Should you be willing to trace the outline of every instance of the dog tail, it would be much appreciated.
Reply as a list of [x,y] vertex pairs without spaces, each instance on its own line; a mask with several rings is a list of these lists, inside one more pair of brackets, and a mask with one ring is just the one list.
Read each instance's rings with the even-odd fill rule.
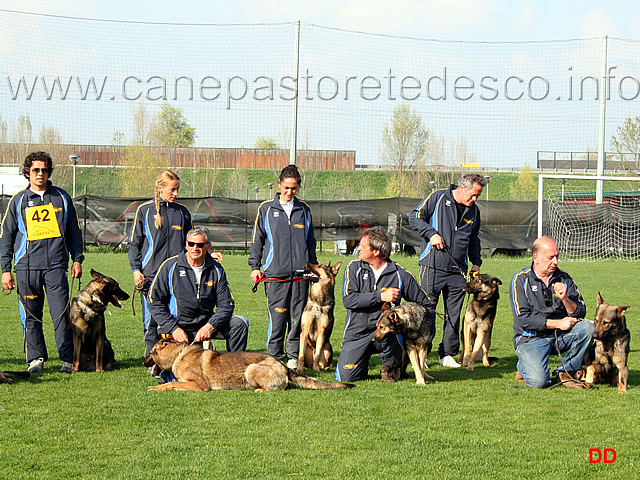
[[28,378],[30,377],[30,373],[25,371],[2,371],[2,372],[6,377],[23,378]]
[[318,390],[324,389],[347,388],[352,388],[356,386],[353,384],[336,382],[336,383],[325,382],[299,373],[297,371],[287,368],[288,377],[294,384],[300,388]]

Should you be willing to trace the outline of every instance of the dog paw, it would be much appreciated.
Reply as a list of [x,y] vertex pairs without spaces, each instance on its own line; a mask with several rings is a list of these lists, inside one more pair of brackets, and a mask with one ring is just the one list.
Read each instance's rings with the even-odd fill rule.
[[474,367],[473,365],[469,365],[465,368],[469,371],[474,371]]

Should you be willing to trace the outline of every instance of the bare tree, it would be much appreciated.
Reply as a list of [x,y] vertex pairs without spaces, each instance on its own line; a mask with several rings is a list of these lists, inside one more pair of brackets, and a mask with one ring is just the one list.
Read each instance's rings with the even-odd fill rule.
[[627,117],[623,123],[617,127],[617,134],[612,136],[611,144],[622,164],[623,168],[628,169],[633,169],[638,168],[640,155],[640,116],[633,117]]

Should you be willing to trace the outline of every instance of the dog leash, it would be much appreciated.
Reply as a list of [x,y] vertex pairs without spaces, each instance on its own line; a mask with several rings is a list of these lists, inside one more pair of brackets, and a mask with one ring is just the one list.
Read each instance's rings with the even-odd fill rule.
[[569,383],[573,381],[579,383],[588,390],[596,390],[599,388],[595,384],[587,382],[584,380],[576,378],[570,374],[565,365],[564,360],[560,352],[558,334],[558,329],[555,329],[554,332],[556,349],[562,366],[564,368],[564,372],[569,376],[569,380],[563,380],[559,382],[548,387],[549,390],[565,383]]
[[258,284],[262,282],[267,283],[285,283],[292,282],[305,281],[305,278],[301,276],[283,279],[279,278],[266,278],[265,274],[261,273],[257,280],[254,284],[251,289],[253,293],[257,293]]
[[132,301],[131,302],[132,312],[132,316],[135,316],[135,312],[134,301],[136,292],[144,290],[147,286],[150,280],[145,277],[144,280],[140,286],[136,284],[134,284],[134,288],[133,292],[131,296]]

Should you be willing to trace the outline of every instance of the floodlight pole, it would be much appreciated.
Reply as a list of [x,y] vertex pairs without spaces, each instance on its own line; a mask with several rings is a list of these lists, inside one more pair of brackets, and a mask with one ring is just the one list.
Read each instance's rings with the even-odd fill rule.
[[299,71],[299,52],[300,30],[300,22],[299,19],[296,23],[295,51],[294,54],[294,80],[296,85],[295,96],[293,100],[292,109],[291,131],[290,150],[290,155],[289,164],[294,165],[296,164],[297,150],[297,125],[298,101],[300,92]]
[[73,153],[69,155],[69,159],[70,159],[73,165],[73,169],[72,190],[72,198],[76,199],[75,198],[76,194],[76,166],[78,161],[80,157],[80,155],[76,153]]

